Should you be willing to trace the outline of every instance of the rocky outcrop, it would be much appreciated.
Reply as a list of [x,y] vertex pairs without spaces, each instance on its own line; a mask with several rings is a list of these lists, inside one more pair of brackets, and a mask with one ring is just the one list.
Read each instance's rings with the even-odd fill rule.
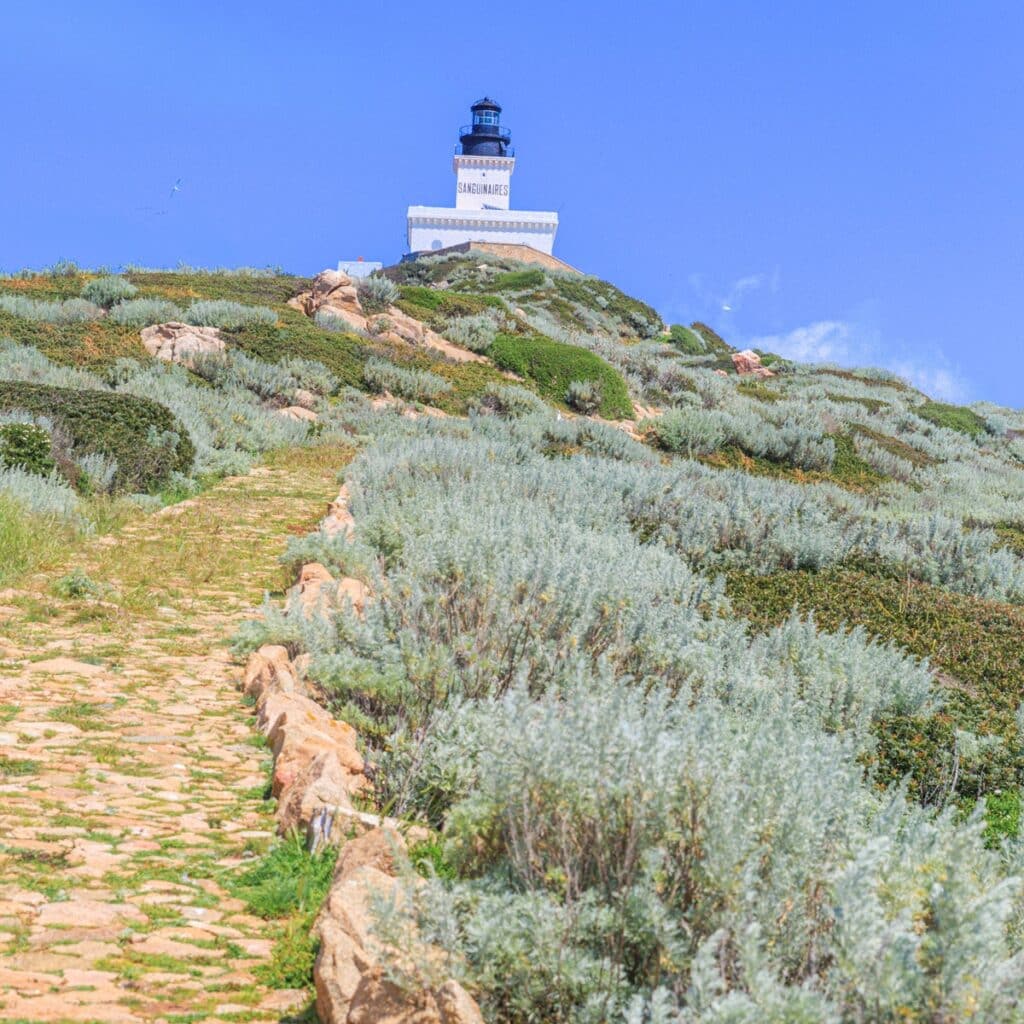
[[[389,980],[384,964],[391,958],[395,960],[404,955],[381,945],[373,936],[372,901],[385,897],[400,903],[402,895],[396,875],[406,859],[406,843],[396,831],[377,827],[346,843],[340,852],[330,890],[314,927],[321,944],[314,970],[317,1015],[326,1024],[473,1024],[483,1024],[483,1018],[475,1001],[456,980],[449,979],[434,987],[427,983],[413,993]],[[426,947],[422,950],[434,973],[443,973],[439,951]]]
[[289,300],[289,304],[311,317],[321,311],[342,321],[352,331],[373,336],[389,342],[430,348],[440,352],[450,359],[461,362],[490,362],[485,357],[453,344],[418,320],[393,305],[384,313],[369,313],[362,308],[356,287],[348,276],[337,270],[323,270],[314,280],[311,290]]
[[177,322],[168,322],[143,328],[141,334],[143,344],[149,354],[163,360],[182,364],[189,368],[193,367],[197,358],[202,356],[219,355],[225,351],[226,346],[219,329],[212,327],[199,327]]
[[737,373],[742,376],[748,375],[763,378],[774,377],[775,373],[761,364],[761,360],[758,354],[750,349],[732,354],[731,358]]

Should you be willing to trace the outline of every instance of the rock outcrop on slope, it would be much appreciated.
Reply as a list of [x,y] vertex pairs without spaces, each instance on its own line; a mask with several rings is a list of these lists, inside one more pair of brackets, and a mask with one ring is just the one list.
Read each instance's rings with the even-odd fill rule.
[[733,353],[731,358],[737,373],[742,376],[750,375],[761,379],[777,376],[772,370],[762,365],[760,357],[755,351],[749,350]]
[[188,325],[181,322],[172,321],[143,328],[141,334],[143,344],[149,354],[163,360],[182,364],[189,368],[193,367],[198,357],[222,354],[227,349],[219,328]]
[[369,313],[362,308],[357,289],[350,278],[342,272],[328,269],[317,275],[313,282],[312,289],[289,300],[289,304],[311,317],[321,311],[342,321],[349,329],[362,334],[369,334],[387,341],[431,348],[458,362],[489,362],[486,358],[454,344],[396,306],[390,306],[385,313]]

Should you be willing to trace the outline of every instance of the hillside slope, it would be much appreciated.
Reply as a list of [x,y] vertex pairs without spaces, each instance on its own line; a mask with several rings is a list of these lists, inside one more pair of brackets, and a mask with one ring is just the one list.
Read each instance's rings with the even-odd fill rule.
[[[488,1021],[1017,1020],[1024,982],[1019,824],[1024,765],[1024,413],[980,403],[967,409],[936,402],[887,372],[739,356],[705,324],[663,326],[656,312],[603,281],[486,259],[441,257],[400,265],[358,288],[329,274],[310,281],[275,274],[135,271],[114,279],[69,269],[0,280],[0,471],[0,546],[9,579],[64,559],[89,532],[115,530],[283,447],[346,443],[359,451],[342,472],[354,521],[351,532],[293,537],[283,558],[291,569],[311,562],[365,586],[366,605],[328,599],[313,617],[271,605],[241,632],[240,652],[278,641],[298,658],[311,692],[357,732],[373,785],[360,809],[396,815],[420,829],[406,869],[411,880],[401,908],[381,909],[376,926],[390,944],[409,934],[399,988],[431,987],[440,945],[446,972],[476,996]],[[143,348],[141,329],[170,319],[218,328],[223,350],[168,367]],[[108,442],[59,409],[131,398],[157,403],[166,422],[131,416]],[[61,390],[62,403],[46,416],[29,400],[40,386]],[[123,472],[126,450],[147,452],[148,478]]]

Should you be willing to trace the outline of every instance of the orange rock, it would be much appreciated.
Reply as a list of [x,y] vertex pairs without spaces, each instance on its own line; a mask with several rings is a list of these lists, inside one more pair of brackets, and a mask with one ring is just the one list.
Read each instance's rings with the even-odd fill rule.
[[248,696],[257,698],[271,685],[280,692],[293,692],[299,688],[286,648],[278,645],[264,645],[252,654],[247,661],[242,691]]
[[774,377],[774,373],[766,367],[762,366],[760,358],[753,350],[745,350],[741,352],[733,353],[731,357],[737,373],[741,375],[751,375],[761,378]]
[[285,836],[293,831],[305,833],[315,815],[323,809],[338,806],[351,807],[350,794],[353,790],[354,777],[345,769],[334,751],[325,751],[315,757],[281,794],[276,814],[279,832]]

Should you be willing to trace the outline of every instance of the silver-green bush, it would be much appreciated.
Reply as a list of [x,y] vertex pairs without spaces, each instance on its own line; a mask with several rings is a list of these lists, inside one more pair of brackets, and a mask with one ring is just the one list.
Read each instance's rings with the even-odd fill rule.
[[93,321],[103,317],[103,310],[97,305],[83,299],[74,298],[56,301],[41,301],[15,295],[0,295],[0,310],[20,318],[38,322],[62,324]]
[[134,298],[120,301],[111,308],[109,316],[113,322],[134,327],[144,327],[167,322],[182,321],[182,310],[174,303],[166,300],[149,298]]
[[235,330],[259,324],[271,325],[277,322],[277,315],[267,307],[247,305],[229,300],[200,300],[192,303],[184,313],[183,318],[186,323],[201,326],[209,326],[229,330]]
[[451,391],[452,387],[451,383],[436,374],[423,370],[415,370],[399,366],[384,360],[374,358],[367,361],[363,369],[364,380],[371,389],[381,392],[385,391],[413,401],[432,402]]
[[126,278],[112,275],[99,277],[88,281],[82,289],[82,298],[100,307],[108,309],[120,301],[133,298],[138,293],[138,288]]

